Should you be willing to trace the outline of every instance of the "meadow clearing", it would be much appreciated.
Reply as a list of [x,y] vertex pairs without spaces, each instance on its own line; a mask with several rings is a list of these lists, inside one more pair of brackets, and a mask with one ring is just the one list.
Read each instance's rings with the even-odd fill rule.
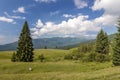
[[[34,52],[34,62],[11,62],[11,58],[13,51],[1,51],[0,54],[0,80],[120,80],[120,67],[118,66],[114,67],[112,64],[112,62],[106,62],[102,63],[94,62],[82,62],[78,60],[64,60],[64,55],[69,54],[69,52],[72,50],[68,50],[50,49],[36,49]],[[44,62],[40,62],[40,60],[38,60],[38,56],[41,54],[44,54],[45,58],[45,60]],[[29,69],[31,66],[32,70],[30,71]]]

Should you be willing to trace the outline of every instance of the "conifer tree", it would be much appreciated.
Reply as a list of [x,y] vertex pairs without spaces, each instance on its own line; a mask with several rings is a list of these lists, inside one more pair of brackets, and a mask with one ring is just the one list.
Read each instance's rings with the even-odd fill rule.
[[30,36],[30,32],[27,21],[26,20],[23,26],[23,28],[20,35],[18,42],[18,44],[16,56],[16,60],[22,62],[32,62],[33,60],[33,47],[32,38]]
[[45,46],[44,49],[47,49],[47,46]]
[[116,34],[115,43],[115,45],[113,49],[113,61],[112,61],[115,66],[120,66],[120,19],[118,22],[118,27],[117,25],[118,31]]
[[96,40],[95,51],[96,53],[107,54],[109,53],[109,42],[108,38],[107,33],[106,33],[101,29],[97,36]]
[[103,53],[108,54],[109,54],[109,44],[110,44],[108,36],[106,32],[105,31],[104,37],[105,45],[104,43],[105,49],[102,50],[104,50]]
[[14,62],[16,61],[16,55],[14,51],[12,55],[11,61]]

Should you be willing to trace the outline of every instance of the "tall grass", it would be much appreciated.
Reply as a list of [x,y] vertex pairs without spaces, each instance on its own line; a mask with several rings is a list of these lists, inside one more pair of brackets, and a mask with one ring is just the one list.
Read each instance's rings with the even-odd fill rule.
[[[63,50],[45,49],[47,50],[42,49],[40,50],[35,50],[35,54],[34,58],[35,60],[36,61],[27,63],[25,62],[11,62],[10,59],[13,52],[14,51],[6,51],[0,52],[0,80],[120,80],[120,67],[113,67],[111,63],[111,62],[100,63],[94,62],[89,62],[83,63],[79,61],[70,60],[68,61],[63,59],[64,55],[68,54],[69,52],[69,50]],[[45,58],[46,56],[46,62],[45,60],[42,64],[38,59],[38,55],[41,55],[39,54],[44,54]],[[32,71],[29,71],[29,67],[33,68],[32,69]],[[60,60],[57,60],[58,59]]]

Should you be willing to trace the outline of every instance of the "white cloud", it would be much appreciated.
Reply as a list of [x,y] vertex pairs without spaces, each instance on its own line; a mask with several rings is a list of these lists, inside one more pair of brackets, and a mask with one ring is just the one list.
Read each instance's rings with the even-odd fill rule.
[[[104,9],[104,11],[103,15],[94,19],[90,20],[89,21],[89,16],[80,14],[73,16],[75,15],[68,14],[64,14],[63,17],[67,17],[68,19],[69,20],[65,21],[60,22],[62,23],[56,24],[52,22],[48,22],[44,23],[39,19],[37,22],[36,27],[35,27],[32,29],[31,29],[33,33],[32,34],[34,38],[45,37],[67,37],[65,36],[70,37],[78,37],[82,36],[91,37],[95,37],[96,33],[102,28],[100,27],[110,27],[112,28],[116,24],[118,16],[119,16],[120,12],[119,8],[120,0],[115,0],[117,1],[111,0],[95,0],[94,5],[93,4],[92,9],[93,11],[98,10]],[[76,5],[77,4],[80,4],[79,1],[83,1],[81,0],[76,0]],[[38,22],[41,25],[40,28],[38,27],[37,26]],[[90,31],[93,34],[89,34]],[[81,8],[83,7],[79,7],[77,8]],[[87,4],[86,5],[87,7]],[[114,5],[116,6],[113,6]],[[78,3],[77,2],[78,1]]]
[[2,16],[0,16],[0,21],[11,23],[15,22],[14,21],[13,19]]
[[103,9],[104,11],[103,15],[100,17],[95,19],[95,22],[99,22],[100,23],[104,26],[115,26],[116,22],[117,22],[118,18],[120,15],[120,9],[119,8],[120,4],[120,0],[115,0],[117,1],[113,0],[95,0],[94,5],[90,8],[94,11],[95,11]]
[[102,15],[102,16],[95,19],[94,22],[101,25],[102,26],[115,26],[117,19],[118,16],[106,15]]
[[113,0],[95,0],[94,5],[91,7],[93,11],[99,10],[103,9],[105,11],[103,15],[107,15],[116,16],[120,16],[120,8],[119,10],[120,4],[120,0],[115,0],[117,1]]
[[5,15],[10,18],[17,19],[25,19],[25,17],[17,16],[11,16],[6,12],[4,12]]
[[36,22],[36,27],[39,28],[43,27],[43,24],[41,20],[39,18],[37,24]]
[[75,15],[67,14],[63,14],[63,17],[68,18],[72,18],[77,17]]
[[19,6],[17,10],[13,10],[14,13],[18,12],[21,13],[25,13],[25,9],[22,5],[20,8]]
[[86,2],[83,0],[74,0],[74,3],[77,8],[80,9],[88,6],[87,2]]
[[35,0],[36,2],[40,2],[40,3],[44,2],[45,3],[56,2],[58,0]]
[[[72,19],[70,19],[66,21],[64,21],[60,22],[62,23],[56,24],[52,22],[46,22],[45,24],[41,22],[40,18],[37,22],[36,27],[35,27],[30,30],[34,33],[32,33],[33,38],[46,37],[51,37],[49,36],[54,37],[67,37],[65,36],[76,37],[89,35],[87,33],[88,31],[92,31],[95,32],[99,30],[101,28],[97,25],[99,24],[94,24],[94,21],[87,20],[88,18],[88,16],[81,15]],[[38,27],[38,24],[40,24],[40,27]]]
[[51,17],[52,16],[60,13],[60,11],[56,10],[58,11],[50,12]]
[[116,15],[120,14],[120,9],[119,11],[120,4],[120,0],[95,0],[95,2],[93,6],[92,7],[93,10],[96,11],[94,10],[99,10],[104,9],[105,10],[105,14],[115,14],[113,15],[118,14]]

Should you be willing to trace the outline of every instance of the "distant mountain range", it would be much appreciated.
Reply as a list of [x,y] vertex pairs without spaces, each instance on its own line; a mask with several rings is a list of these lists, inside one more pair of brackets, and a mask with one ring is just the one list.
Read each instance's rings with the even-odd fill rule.
[[[40,49],[45,47],[46,46],[48,48],[56,48],[56,47],[60,49],[67,49],[79,46],[80,44],[85,43],[94,42],[95,40],[96,39],[92,39],[83,37],[79,38],[65,37],[66,38],[60,37],[55,37],[53,38],[47,38],[33,39],[34,48],[36,49]],[[0,51],[12,50],[16,50],[18,42],[13,42],[13,43],[2,45],[0,45]],[[109,34],[109,39],[110,41],[114,41],[115,35],[116,34],[111,34],[110,36]]]
[[[81,38],[77,38],[65,37],[66,38],[59,37],[55,37],[53,38],[46,38],[34,39],[33,41],[34,47],[35,49],[44,48],[46,46],[48,48],[57,48],[55,47],[60,48],[66,46],[78,44],[84,42],[91,40],[90,39],[82,37]],[[16,50],[17,46],[17,43],[19,42],[15,42],[13,43],[2,45],[0,45],[0,49],[1,51],[6,50],[4,51],[9,50]]]
[[[92,40],[89,40],[76,44],[66,46],[62,47],[59,48],[64,49],[69,49],[73,48],[78,47],[83,44],[93,44],[94,46],[95,42],[95,39],[90,39]],[[112,35],[108,35],[108,38],[110,42],[114,43],[115,37],[117,35],[114,34],[110,34]]]

